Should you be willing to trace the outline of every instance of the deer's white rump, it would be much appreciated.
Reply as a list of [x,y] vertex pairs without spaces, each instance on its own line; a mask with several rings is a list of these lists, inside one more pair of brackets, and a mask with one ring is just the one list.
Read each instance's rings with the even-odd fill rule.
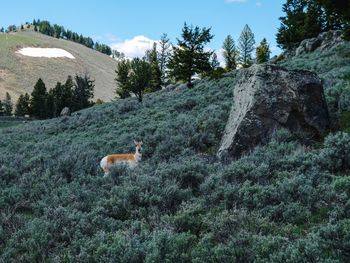
[[134,141],[136,147],[135,154],[111,154],[104,157],[100,162],[100,166],[103,170],[105,172],[105,176],[108,175],[112,166],[118,164],[125,164],[129,166],[130,167],[135,167],[141,160],[142,154],[141,152],[143,143]]

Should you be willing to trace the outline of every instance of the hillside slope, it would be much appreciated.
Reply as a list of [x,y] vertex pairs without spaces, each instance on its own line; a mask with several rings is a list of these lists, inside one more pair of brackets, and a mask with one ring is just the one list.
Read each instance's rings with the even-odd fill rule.
[[[0,258],[4,262],[240,262],[349,262],[350,212],[349,174],[350,137],[347,133],[330,134],[321,145],[313,148],[303,146],[285,130],[277,132],[268,144],[257,148],[247,156],[230,163],[221,163],[215,157],[230,110],[236,75],[234,71],[217,81],[199,81],[192,89],[164,91],[146,95],[141,105],[133,98],[100,105],[76,113],[72,116],[43,121],[38,121],[0,130]],[[104,178],[98,162],[106,153],[121,153],[133,151],[133,139],[143,139],[144,149],[142,164],[130,171],[124,167],[116,167],[110,177]]]
[[[0,32],[0,98],[4,98],[5,92],[9,92],[15,100],[19,95],[25,92],[31,92],[38,78],[42,78],[48,88],[53,88],[58,81],[64,82],[68,75],[73,75],[88,72],[95,81],[95,100],[99,98],[105,101],[109,101],[115,97],[115,91],[116,85],[114,80],[115,76],[116,61],[108,56],[79,44],[66,40],[53,38],[33,31],[28,31],[6,34]],[[43,58],[24,56],[15,52],[25,47],[37,47],[60,48],[65,50],[73,55],[76,59],[60,58]]]

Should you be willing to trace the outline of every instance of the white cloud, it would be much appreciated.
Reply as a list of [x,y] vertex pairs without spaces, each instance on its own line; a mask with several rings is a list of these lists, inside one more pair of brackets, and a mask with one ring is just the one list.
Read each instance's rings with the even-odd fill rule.
[[150,49],[153,47],[153,43],[158,41],[157,40],[153,40],[147,37],[142,35],[139,35],[132,38],[133,39],[128,39],[123,41],[112,44],[111,45],[112,48],[124,53],[126,57],[132,58],[137,57],[143,57],[145,53],[145,51]]
[[248,0],[225,0],[226,3],[243,3],[247,1]]
[[223,67],[225,66],[225,61],[223,55],[223,51],[224,51],[221,47],[221,49],[215,51],[215,52],[217,56],[218,61],[220,62],[220,66]]

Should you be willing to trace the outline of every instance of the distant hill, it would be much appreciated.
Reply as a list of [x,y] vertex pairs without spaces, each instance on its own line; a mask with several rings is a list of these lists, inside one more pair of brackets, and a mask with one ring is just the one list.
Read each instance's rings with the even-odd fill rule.
[[[27,92],[31,92],[38,78],[42,78],[48,89],[54,87],[58,81],[64,82],[68,75],[73,75],[88,72],[95,81],[95,100],[99,98],[105,101],[109,101],[115,97],[114,91],[116,87],[114,79],[117,62],[113,59],[99,52],[76,43],[62,39],[55,38],[31,31],[24,31],[8,34],[0,33],[0,98],[3,98],[7,91],[16,100],[20,94]],[[26,47],[60,48],[72,54],[76,59],[62,58],[42,58],[25,56],[15,52]]]

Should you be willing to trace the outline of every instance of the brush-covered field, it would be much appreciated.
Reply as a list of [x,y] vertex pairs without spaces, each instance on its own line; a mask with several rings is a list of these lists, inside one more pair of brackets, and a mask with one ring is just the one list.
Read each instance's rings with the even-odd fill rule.
[[[269,144],[257,148],[250,154],[230,163],[222,163],[215,158],[231,107],[235,76],[234,71],[219,80],[199,81],[192,89],[163,91],[147,95],[141,105],[133,98],[104,104],[79,112],[72,116],[43,121],[38,121],[0,130],[0,262],[234,262],[350,262],[350,177],[348,172],[350,160],[350,134],[341,132],[331,133],[323,141],[312,147],[303,147],[288,131],[282,130],[275,133]],[[104,179],[99,160],[108,153],[134,152],[133,139],[144,141],[143,162],[132,171],[123,166],[115,167],[110,176]]]

